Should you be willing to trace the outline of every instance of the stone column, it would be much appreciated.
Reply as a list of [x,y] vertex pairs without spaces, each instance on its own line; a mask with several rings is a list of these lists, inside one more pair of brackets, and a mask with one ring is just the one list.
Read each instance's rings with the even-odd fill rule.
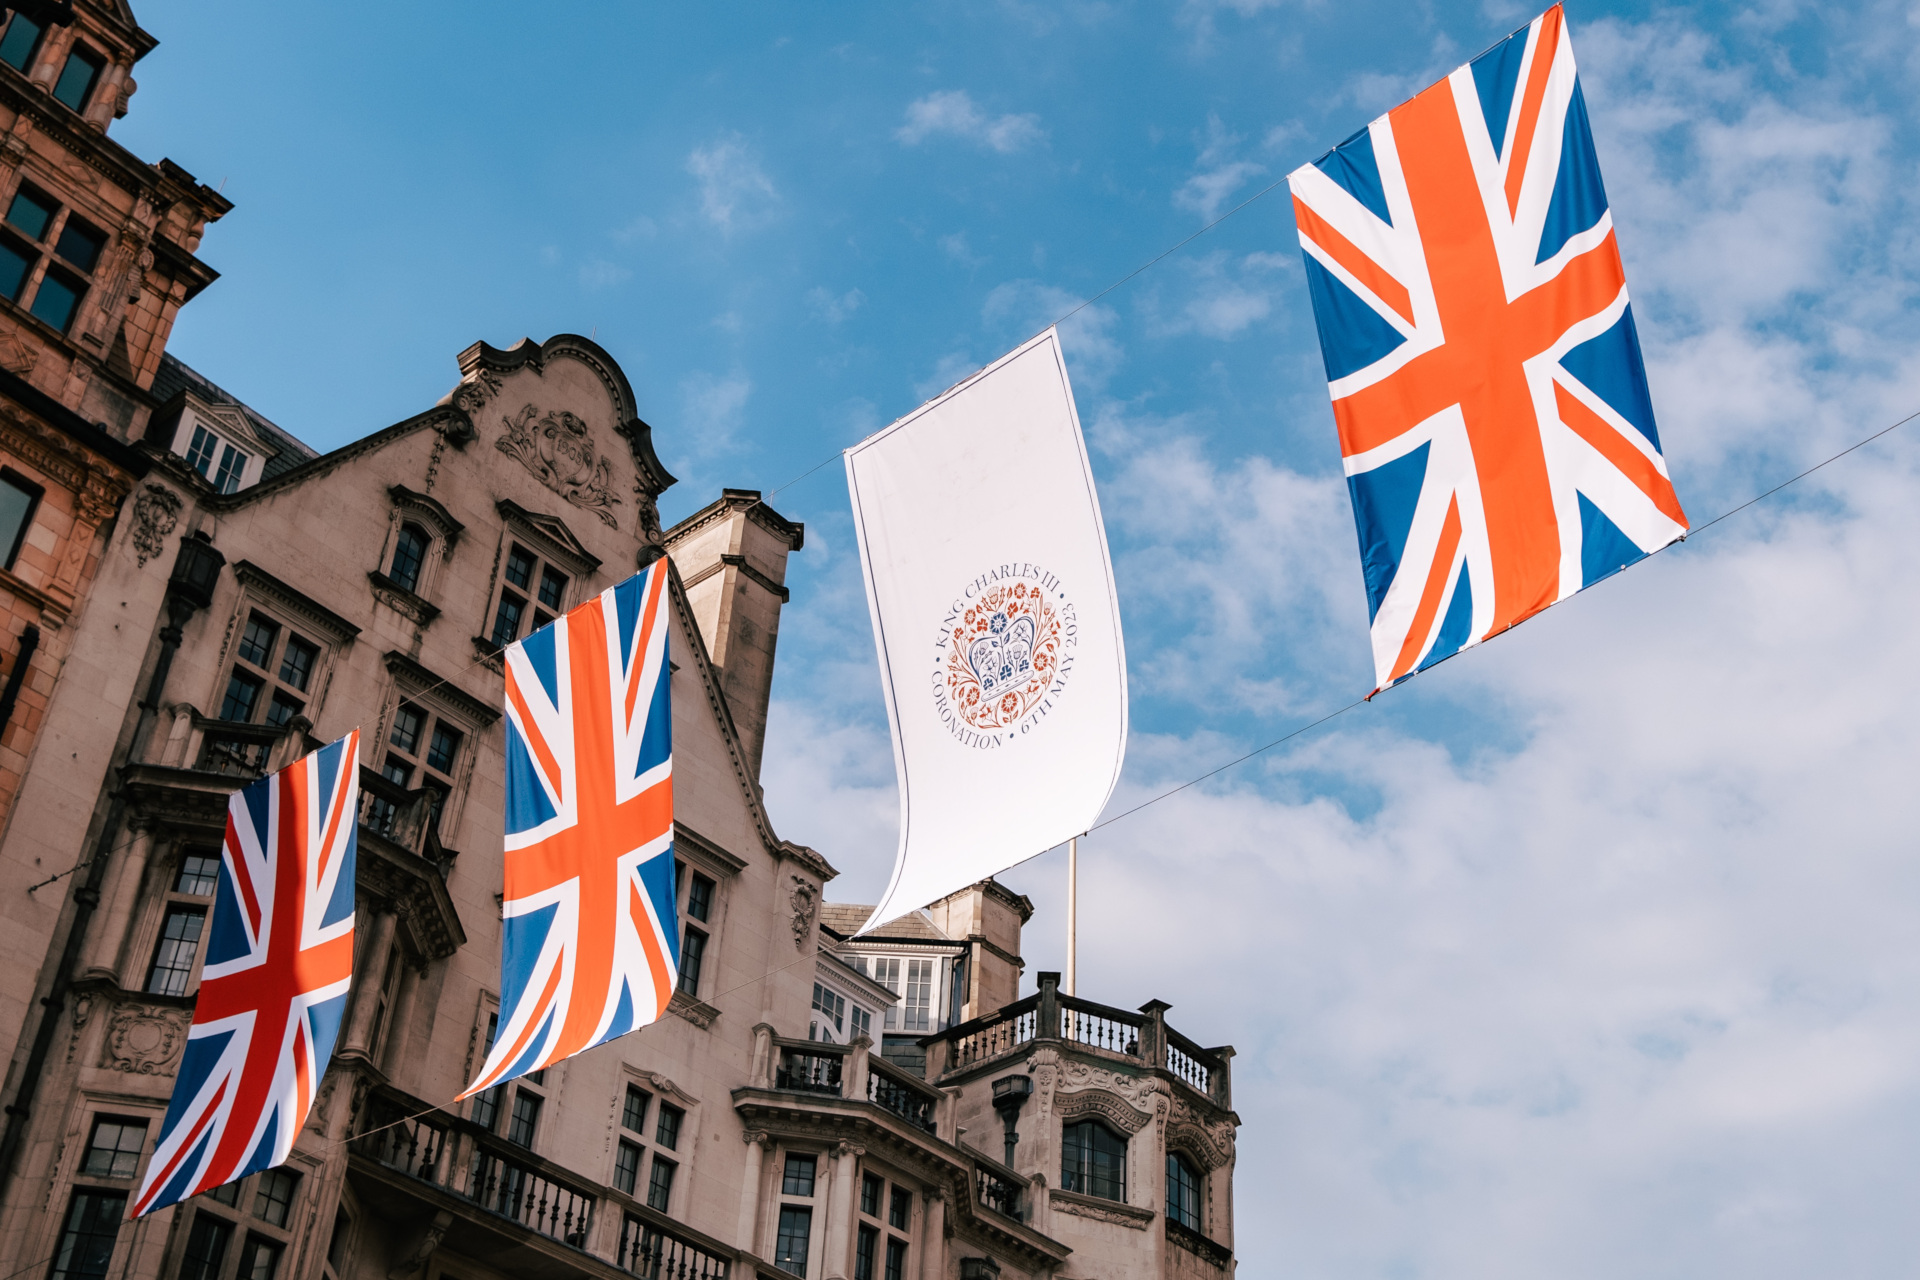
[[922,1238],[920,1256],[920,1280],[943,1280],[947,1274],[944,1221],[945,1209],[944,1190],[936,1188],[928,1190],[924,1198]]
[[757,1227],[764,1152],[770,1140],[766,1131],[748,1130],[741,1135],[748,1148],[741,1193],[741,1201],[736,1233],[736,1246],[757,1253],[760,1249]]
[[368,949],[354,979],[354,999],[341,1052],[366,1055],[372,1020],[385,985],[397,918],[391,910],[380,910],[375,916]]
[[87,957],[82,971],[84,977],[106,977],[119,982],[119,958],[155,841],[153,821],[144,817],[136,817],[129,822],[131,842],[114,860],[102,889],[100,908],[87,943]]
[[847,1263],[852,1225],[852,1202],[856,1160],[866,1152],[863,1147],[841,1142],[834,1147],[835,1162],[832,1181],[828,1190],[827,1232],[824,1251],[824,1274],[827,1280],[843,1280],[847,1273]]
[[388,1024],[391,1029],[381,1055],[383,1069],[391,1080],[406,1063],[406,1047],[423,970],[403,964],[399,985],[389,1017]]

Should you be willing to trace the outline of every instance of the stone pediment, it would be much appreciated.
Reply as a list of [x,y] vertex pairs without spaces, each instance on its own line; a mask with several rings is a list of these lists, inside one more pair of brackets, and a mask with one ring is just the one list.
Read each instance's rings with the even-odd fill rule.
[[544,543],[539,549],[550,556],[572,566],[578,574],[590,574],[602,564],[559,518],[527,510],[510,500],[502,499],[497,502],[496,509],[505,521],[532,536],[532,541]]

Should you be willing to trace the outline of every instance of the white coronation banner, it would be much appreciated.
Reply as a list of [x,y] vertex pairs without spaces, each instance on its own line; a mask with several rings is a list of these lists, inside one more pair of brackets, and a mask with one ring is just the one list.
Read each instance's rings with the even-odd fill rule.
[[894,747],[901,803],[900,844],[892,879],[865,931],[1048,850],[1089,829],[1107,802],[1120,774],[1127,732],[1126,672],[1120,621],[1101,513],[1057,334],[1052,328],[844,454]]

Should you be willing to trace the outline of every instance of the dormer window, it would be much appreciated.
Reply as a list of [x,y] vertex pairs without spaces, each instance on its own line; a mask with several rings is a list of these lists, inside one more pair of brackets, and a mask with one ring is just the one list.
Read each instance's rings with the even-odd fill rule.
[[75,42],[52,92],[54,98],[76,112],[83,111],[105,67],[105,59],[82,43]]
[[219,493],[228,494],[235,492],[240,486],[242,476],[250,459],[248,454],[208,430],[205,426],[196,424],[186,456],[189,466],[212,483]]
[[14,13],[0,38],[0,61],[25,74],[29,70],[37,53],[44,30],[43,26],[23,14]]

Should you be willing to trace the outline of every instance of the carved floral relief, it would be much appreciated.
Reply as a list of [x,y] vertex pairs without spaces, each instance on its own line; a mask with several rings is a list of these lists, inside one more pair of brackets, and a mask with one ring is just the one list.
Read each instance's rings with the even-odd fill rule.
[[613,477],[611,461],[598,455],[587,423],[569,411],[554,410],[541,417],[537,408],[530,403],[517,413],[502,420],[506,429],[495,447],[522,463],[543,484],[574,505],[597,516],[610,528],[619,528],[612,508],[622,502],[610,489]]

